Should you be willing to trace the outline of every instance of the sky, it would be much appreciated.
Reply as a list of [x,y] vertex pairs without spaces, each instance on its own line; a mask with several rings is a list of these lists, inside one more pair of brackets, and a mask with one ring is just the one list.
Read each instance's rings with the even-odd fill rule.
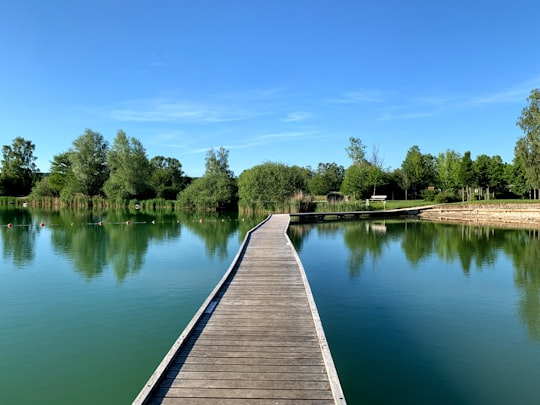
[[16,136],[34,142],[38,168],[47,173],[54,155],[67,151],[86,128],[101,133],[111,146],[119,129],[143,143],[149,159],[159,155],[179,159],[187,176],[202,176],[208,150],[223,147],[229,151],[229,166],[236,175],[265,161],[316,168],[319,163],[336,163],[346,168],[352,163],[346,152],[350,137],[361,139],[369,158],[374,152],[389,171],[400,167],[409,149],[416,144],[423,153],[437,154],[452,149],[460,153],[498,155],[511,164],[517,139],[524,135],[516,122],[532,89],[540,87],[540,34],[538,27],[540,4],[537,0],[455,0],[443,1],[424,0],[198,0],[106,1],[51,0],[0,0],[0,145],[10,145]]

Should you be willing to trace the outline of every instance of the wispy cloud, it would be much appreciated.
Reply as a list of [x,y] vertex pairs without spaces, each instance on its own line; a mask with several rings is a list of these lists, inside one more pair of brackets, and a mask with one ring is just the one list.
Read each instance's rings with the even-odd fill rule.
[[[473,93],[457,95],[455,94],[442,97],[434,97],[430,99],[438,102],[438,104],[446,109],[462,108],[479,107],[485,105],[520,103],[525,103],[526,99],[530,93],[531,89],[540,86],[540,76],[505,88],[494,89],[491,91],[479,93]],[[425,98],[424,101],[427,101],[431,98]]]
[[[255,148],[279,142],[281,143],[301,139],[310,139],[320,137],[320,133],[313,131],[288,131],[284,132],[275,132],[263,134],[251,137],[247,136],[242,138],[238,138],[238,141],[224,144],[213,144],[211,140],[208,139],[209,145],[204,147],[192,148],[189,147],[189,142],[173,142],[172,140],[161,145],[173,148],[180,148],[185,150],[184,153],[189,155],[196,154],[205,154],[210,149],[218,149],[219,147],[223,147],[229,150],[235,150]],[[222,134],[221,135],[224,139],[227,137]]]
[[540,77],[506,88],[500,89],[494,89],[492,92],[460,94],[451,93],[439,95],[417,96],[408,98],[401,95],[394,105],[388,105],[384,107],[378,119],[383,121],[392,120],[407,120],[428,118],[442,114],[467,109],[499,104],[506,104],[525,103],[531,89],[540,85]]
[[531,89],[540,87],[540,75],[529,80],[517,84],[508,88],[478,95],[474,95],[465,99],[464,103],[474,106],[475,105],[511,103],[525,103],[527,97],[529,96]]
[[528,96],[530,89],[520,88],[515,88],[489,94],[485,94],[474,96],[468,98],[463,101],[464,104],[473,106],[477,105],[494,104],[509,103],[524,102]]
[[236,149],[243,149],[254,148],[271,144],[277,142],[282,143],[302,139],[311,139],[320,136],[318,132],[312,131],[288,131],[284,132],[274,132],[260,135],[250,138],[244,138],[241,142],[225,145],[226,148],[231,150]]
[[280,120],[283,122],[298,122],[305,121],[311,118],[312,114],[308,112],[291,112],[284,118]]
[[123,108],[113,109],[110,114],[110,118],[115,121],[126,122],[180,122],[203,123],[215,123],[248,120],[262,114],[240,108],[231,107],[219,105],[209,105],[201,103],[182,100],[153,99],[155,100],[141,100],[125,102]]
[[347,92],[335,98],[330,99],[328,103],[347,104],[373,103],[383,102],[383,98],[380,92],[376,91],[353,91],[351,92]]

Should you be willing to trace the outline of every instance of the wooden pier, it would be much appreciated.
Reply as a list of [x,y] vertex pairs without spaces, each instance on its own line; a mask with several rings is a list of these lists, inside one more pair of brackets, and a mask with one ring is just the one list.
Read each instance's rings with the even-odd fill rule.
[[237,255],[223,278],[172,347],[133,403],[137,405],[148,404],[280,404],[342,404],[346,403],[305,273],[297,254],[286,233],[290,220],[289,215],[273,215],[248,233]]
[[423,211],[432,209],[435,205],[430,205],[428,206],[421,206],[406,208],[383,210],[352,211],[322,212],[291,213],[290,216],[295,222],[318,222],[328,220],[341,220],[358,219],[381,218],[400,217],[417,216]]

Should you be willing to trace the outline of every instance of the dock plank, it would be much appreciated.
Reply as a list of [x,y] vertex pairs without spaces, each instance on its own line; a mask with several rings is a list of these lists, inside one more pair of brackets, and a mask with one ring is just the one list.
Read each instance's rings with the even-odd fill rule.
[[257,405],[274,404],[346,404],[302,265],[286,233],[290,220],[289,215],[275,215],[249,234],[225,277],[174,345],[133,404],[253,404]]

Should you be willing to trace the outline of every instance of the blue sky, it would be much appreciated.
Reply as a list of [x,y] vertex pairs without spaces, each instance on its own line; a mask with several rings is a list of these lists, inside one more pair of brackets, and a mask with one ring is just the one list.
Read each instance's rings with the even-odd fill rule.
[[88,128],[101,133],[112,144],[118,128],[141,141],[149,157],[160,155],[179,159],[187,176],[201,176],[207,150],[223,146],[229,150],[229,164],[235,174],[267,161],[316,167],[319,162],[335,162],[347,167],[351,164],[345,150],[351,137],[361,138],[369,154],[376,149],[388,169],[399,168],[410,146],[418,145],[423,153],[437,154],[451,148],[461,153],[497,155],[511,163],[516,140],[524,134],[515,124],[532,88],[540,87],[540,37],[537,18],[540,14],[540,2],[533,0],[401,1],[243,0],[153,1],[0,0],[0,145],[9,144],[18,135],[35,143],[39,169],[46,172],[54,155],[69,149],[74,139]]

